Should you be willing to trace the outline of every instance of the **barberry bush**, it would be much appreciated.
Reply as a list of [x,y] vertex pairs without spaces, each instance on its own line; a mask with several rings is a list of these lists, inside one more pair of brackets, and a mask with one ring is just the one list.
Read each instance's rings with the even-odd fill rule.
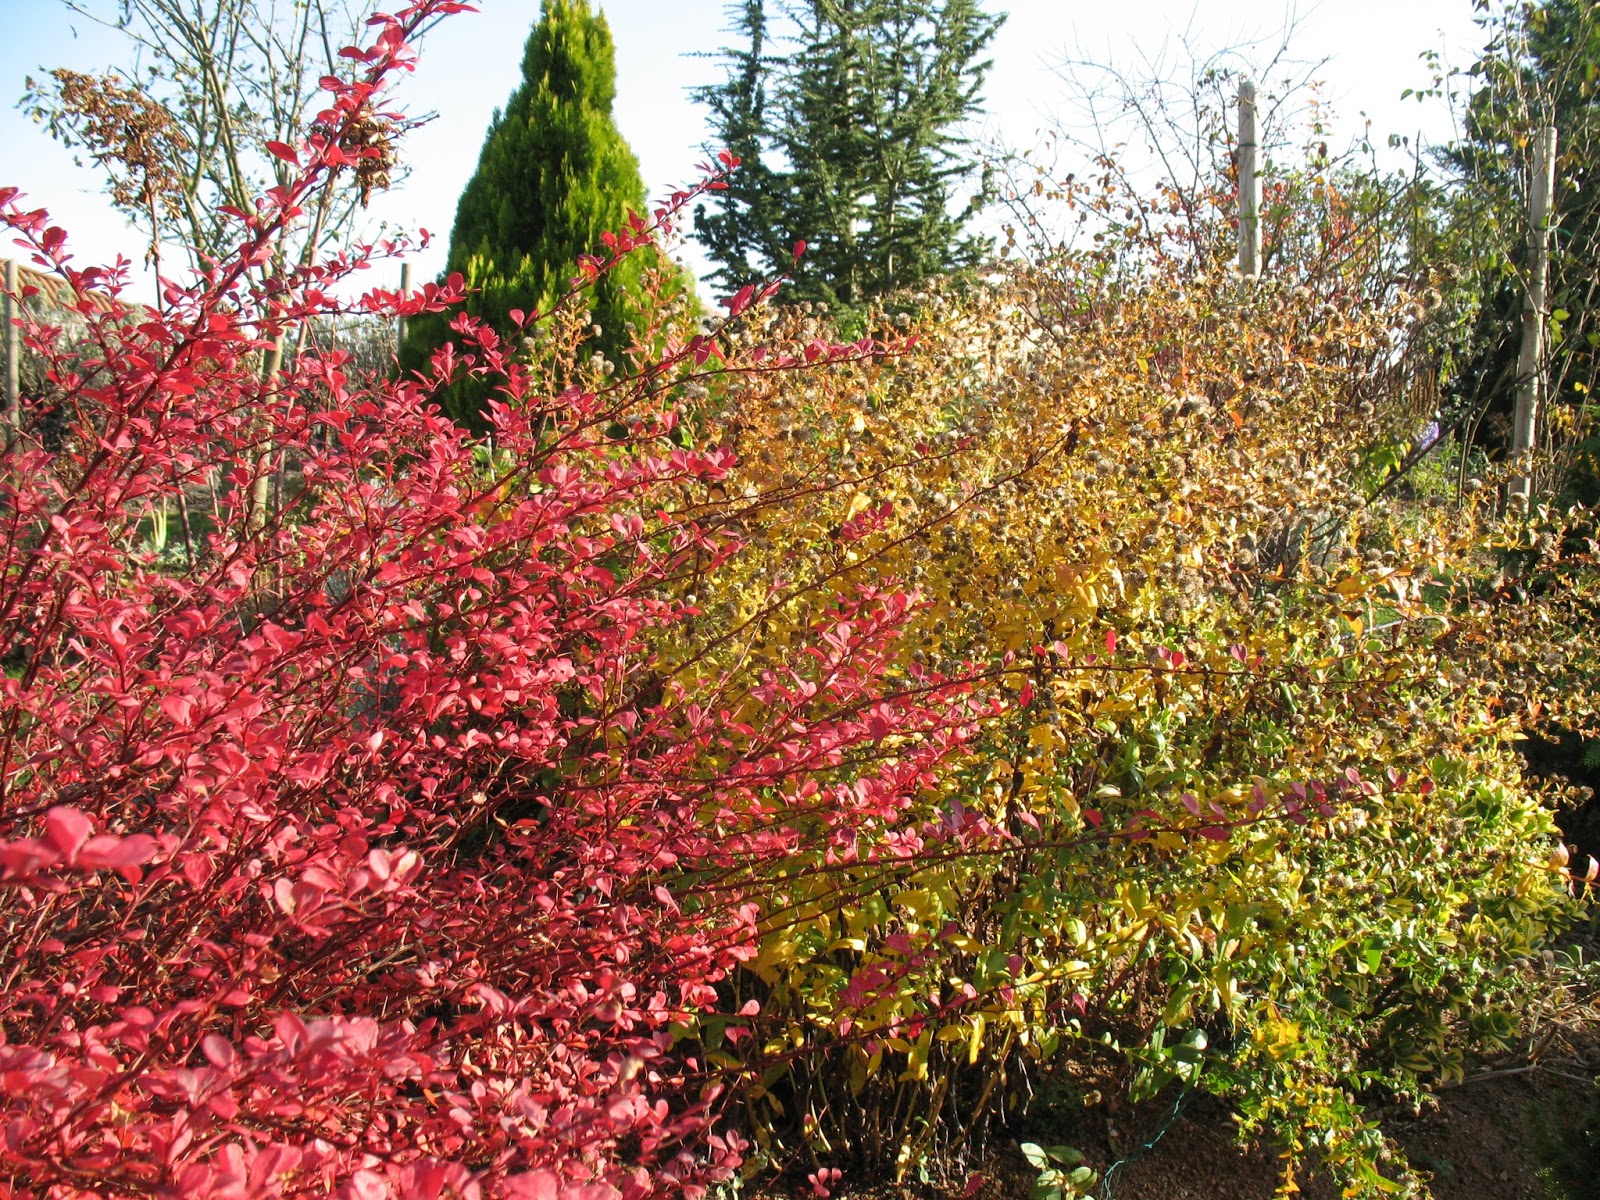
[[[327,107],[306,144],[271,148],[293,171],[251,211],[230,210],[238,245],[189,283],[166,281],[157,310],[103,301],[127,272],[76,269],[63,232],[5,188],[0,218],[35,261],[78,296],[76,335],[27,319],[26,344],[49,376],[51,417],[31,406],[6,437],[0,476],[0,1194],[19,1197],[626,1197],[698,1195],[740,1164],[741,1137],[721,1125],[727,1082],[679,1032],[691,1013],[737,1016],[728,974],[756,951],[762,879],[848,832],[862,857],[901,855],[904,814],[971,728],[967,689],[899,665],[893,646],[916,601],[885,579],[828,596],[806,645],[758,677],[681,670],[658,651],[695,636],[693,591],[739,553],[739,510],[696,511],[733,465],[731,453],[684,439],[674,405],[688,377],[721,367],[708,338],[663,335],[660,355],[614,377],[576,359],[581,293],[627,253],[649,255],[692,192],[620,230],[578,269],[564,312],[515,314],[528,337],[509,341],[466,317],[455,328],[472,353],[446,348],[424,374],[397,380],[303,334],[336,315],[413,316],[459,302],[461,282],[341,301],[351,275],[395,248],[381,244],[285,274],[273,249],[339,174],[389,152],[384,95],[419,27],[464,5],[424,0],[376,23],[372,45],[346,51],[358,74],[325,80]],[[471,441],[429,399],[466,374],[493,388],[488,439]],[[741,364],[748,372],[793,371],[870,354],[866,343]]]

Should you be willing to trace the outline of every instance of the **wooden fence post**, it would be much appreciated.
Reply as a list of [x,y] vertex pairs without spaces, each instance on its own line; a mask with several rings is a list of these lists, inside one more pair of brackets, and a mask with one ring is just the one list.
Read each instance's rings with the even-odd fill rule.
[[1260,206],[1261,202],[1260,181],[1257,172],[1258,139],[1257,130],[1256,88],[1252,81],[1245,80],[1240,83],[1238,99],[1238,172],[1239,195],[1238,234],[1239,268],[1241,275],[1249,278],[1259,275],[1261,254]]
[[4,405],[4,420],[13,430],[20,424],[20,344],[19,331],[15,321],[17,314],[18,275],[15,261],[7,259],[4,268],[4,284],[5,294],[3,310],[5,329],[6,367]]
[[1539,407],[1543,397],[1546,306],[1549,263],[1549,217],[1553,192],[1557,131],[1552,125],[1540,128],[1535,141],[1528,230],[1529,277],[1522,317],[1522,338],[1517,367],[1517,386],[1514,411],[1512,452],[1517,472],[1509,484],[1509,496],[1530,497],[1532,483],[1530,458],[1537,443]]

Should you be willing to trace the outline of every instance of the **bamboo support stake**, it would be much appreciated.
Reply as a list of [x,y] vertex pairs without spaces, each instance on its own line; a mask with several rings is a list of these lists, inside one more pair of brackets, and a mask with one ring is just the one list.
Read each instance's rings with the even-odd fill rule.
[[18,279],[16,261],[7,259],[4,270],[4,288],[5,292],[3,318],[5,326],[6,366],[4,406],[4,420],[11,428],[16,429],[20,422],[20,345],[19,330],[16,322],[17,312]]
[[[400,290],[403,295],[409,295],[410,287],[410,263],[402,262],[400,268]],[[400,315],[397,319],[397,356],[402,352],[406,336],[406,318]]]
[[1537,442],[1539,408],[1543,393],[1546,307],[1549,264],[1549,216],[1553,191],[1556,150],[1556,128],[1547,125],[1538,131],[1535,143],[1528,232],[1529,256],[1529,278],[1522,318],[1522,338],[1517,367],[1517,386],[1514,411],[1512,452],[1517,471],[1509,486],[1509,496],[1529,498],[1532,486],[1530,459]]
[[1252,278],[1259,274],[1261,255],[1261,231],[1260,218],[1261,190],[1257,167],[1258,148],[1256,90],[1254,83],[1246,79],[1240,85],[1238,100],[1238,173],[1239,195],[1238,231],[1239,245],[1239,271],[1243,277]]

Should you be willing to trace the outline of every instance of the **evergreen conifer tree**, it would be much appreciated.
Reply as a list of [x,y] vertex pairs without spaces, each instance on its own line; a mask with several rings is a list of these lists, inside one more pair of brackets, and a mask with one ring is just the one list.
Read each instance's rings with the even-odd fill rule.
[[[588,0],[546,0],[525,46],[521,83],[491,122],[476,170],[459,199],[445,274],[461,272],[472,292],[464,308],[506,333],[513,308],[528,314],[547,311],[569,288],[580,254],[598,252],[602,233],[622,227],[630,210],[645,211],[645,193],[637,160],[612,121],[615,90],[614,44],[604,15],[593,13]],[[613,357],[627,347],[644,259],[634,253],[596,283],[587,302],[599,329],[594,348]],[[405,370],[420,366],[450,336],[448,315],[421,317],[410,326],[400,362]],[[472,423],[486,398],[483,390],[466,381],[450,389],[444,401],[454,418]]]
[[759,275],[789,268],[794,241],[808,241],[788,296],[851,307],[977,261],[984,243],[962,233],[969,216],[986,197],[980,187],[962,212],[951,212],[960,181],[972,177],[975,166],[960,127],[978,111],[978,93],[990,63],[979,58],[1003,20],[984,13],[978,0],[802,0],[786,11],[791,27],[785,53],[774,53],[766,0],[741,0],[733,13],[733,32],[745,45],[724,50],[725,81],[699,90],[721,145],[742,160],[727,189],[696,211],[696,231],[718,268],[712,279],[730,290]]

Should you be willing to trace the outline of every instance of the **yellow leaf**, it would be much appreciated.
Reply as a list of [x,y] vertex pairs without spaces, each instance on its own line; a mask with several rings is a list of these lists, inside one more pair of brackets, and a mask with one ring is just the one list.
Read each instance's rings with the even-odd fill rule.
[[936,920],[943,916],[943,907],[936,895],[925,889],[912,889],[900,894],[896,899],[896,904],[918,921],[929,921]]

